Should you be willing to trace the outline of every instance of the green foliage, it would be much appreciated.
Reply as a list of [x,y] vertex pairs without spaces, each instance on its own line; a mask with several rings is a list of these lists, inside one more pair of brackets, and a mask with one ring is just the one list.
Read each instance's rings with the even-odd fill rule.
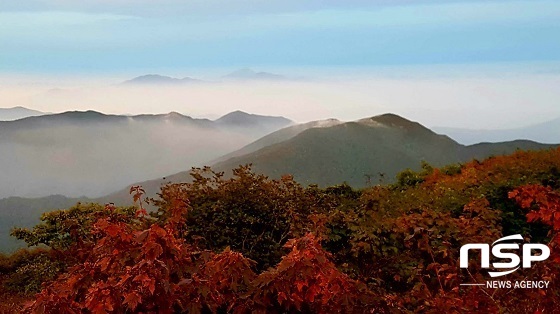
[[290,177],[285,177],[280,180],[271,180],[264,176],[253,173],[247,165],[234,170],[232,179],[224,179],[223,174],[214,172],[207,168],[193,170],[193,183],[167,186],[161,193],[163,201],[155,203],[162,209],[162,216],[172,206],[173,198],[169,195],[177,195],[177,189],[183,198],[188,197],[192,209],[188,212],[187,221],[188,230],[187,240],[205,248],[218,252],[228,247],[258,262],[257,269],[264,269],[275,265],[283,254],[282,248],[288,239],[300,235],[310,228],[310,217],[316,211],[313,193],[309,193]]
[[28,250],[22,249],[9,256],[0,256],[0,275],[4,275],[5,278],[2,284],[5,290],[13,293],[30,294],[39,292],[41,287],[42,283],[54,280],[59,273],[65,269],[65,262],[55,257],[49,250],[41,249]]
[[10,236],[10,230],[15,226],[31,228],[41,221],[38,220],[42,214],[56,209],[68,208],[76,204],[80,200],[76,199],[71,199],[58,195],[54,195],[40,198],[31,198],[11,197],[0,200],[0,252],[12,252],[20,248],[25,247],[25,243]]
[[432,173],[434,169],[431,165],[424,161],[422,161],[421,166],[421,170],[418,172],[408,169],[402,171],[397,174],[397,181],[395,185],[396,187],[400,188],[413,187],[425,181],[425,177]]
[[440,168],[440,170],[441,172],[447,175],[451,175],[449,176],[460,174],[462,169],[462,165],[460,164],[451,164]]
[[66,210],[59,210],[43,214],[40,218],[42,222],[31,229],[17,228],[12,229],[12,236],[24,241],[30,246],[41,246],[46,248],[18,251],[11,256],[0,259],[0,273],[4,270],[7,276],[4,282],[5,288],[9,291],[26,294],[39,292],[43,282],[50,282],[69,267],[80,261],[83,257],[81,253],[95,242],[96,237],[91,231],[92,225],[99,219],[105,217],[112,217],[116,220],[130,222],[134,219],[136,209],[132,207],[118,208],[110,206],[103,206],[96,204],[78,204]]
[[[58,210],[46,213],[41,216],[42,223],[37,225],[30,230],[26,228],[13,228],[11,235],[26,242],[28,246],[45,245],[56,250],[62,250],[67,249],[77,242],[86,242],[92,240],[90,230],[92,224],[102,217],[106,217],[109,212],[105,210],[104,206],[97,204],[78,204],[66,210]],[[133,218],[136,210],[133,206],[132,207],[116,208],[109,214],[120,216],[120,219],[129,220]]]
[[418,173],[410,169],[407,169],[397,174],[397,186],[402,187],[413,187],[423,182],[424,180],[423,176],[422,176]]

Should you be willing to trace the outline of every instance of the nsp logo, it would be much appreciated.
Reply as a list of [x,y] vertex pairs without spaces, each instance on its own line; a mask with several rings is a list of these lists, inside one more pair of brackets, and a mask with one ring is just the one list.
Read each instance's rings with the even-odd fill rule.
[[[510,262],[496,262],[492,263],[493,268],[498,269],[511,269],[504,271],[489,271],[490,277],[500,277],[514,272],[521,267],[526,268],[531,268],[532,262],[545,261],[550,255],[550,248],[543,244],[529,243],[522,245],[522,263],[519,255],[512,252],[504,252],[504,250],[520,250],[520,245],[516,243],[500,243],[500,242],[516,240],[523,240],[523,237],[519,234],[503,237],[492,243],[492,245],[481,243],[474,243],[463,245],[460,250],[460,268],[468,268],[469,250],[480,250],[481,256],[481,268],[490,268],[490,247],[492,247],[491,251],[494,257],[501,259],[508,259]],[[533,250],[539,251],[540,255],[532,255]]]

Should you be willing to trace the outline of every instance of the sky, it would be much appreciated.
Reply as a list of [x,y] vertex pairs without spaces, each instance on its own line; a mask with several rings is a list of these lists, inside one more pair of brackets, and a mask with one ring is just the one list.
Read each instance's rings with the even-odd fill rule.
[[[289,115],[293,119],[300,121],[331,117],[353,119],[390,110],[406,114],[427,124],[446,125],[443,121],[457,120],[456,124],[468,127],[506,127],[521,123],[528,124],[560,115],[559,96],[555,89],[560,73],[560,0],[509,1],[395,0],[347,0],[343,1],[259,0],[28,0],[24,1],[1,1],[0,9],[0,107],[22,105],[53,112],[75,109],[95,109],[112,113],[134,113],[172,110],[195,115],[218,115],[229,109],[251,110],[266,114]],[[134,91],[113,88],[115,84],[138,75],[154,73],[179,77],[192,76],[213,80],[228,72],[243,67],[309,79],[281,84],[217,84],[183,90],[145,90],[141,97]],[[482,114],[493,115],[479,121],[473,118]],[[499,109],[511,111],[496,117]],[[52,89],[63,91],[53,97]]]

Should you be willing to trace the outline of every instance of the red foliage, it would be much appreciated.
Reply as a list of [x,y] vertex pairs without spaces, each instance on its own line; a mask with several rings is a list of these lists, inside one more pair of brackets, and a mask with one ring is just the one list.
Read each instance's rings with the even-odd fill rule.
[[318,313],[336,312],[351,313],[362,313],[373,312],[380,309],[378,300],[366,289],[365,285],[358,283],[339,271],[329,259],[329,254],[323,250],[317,238],[311,234],[307,235],[299,239],[289,241],[285,246],[292,249],[290,253],[284,257],[277,267],[261,274],[256,281],[256,286],[252,296],[254,308],[263,313],[279,313],[299,311]]
[[[228,248],[218,254],[201,250],[187,240],[186,212],[189,208],[185,189],[169,189],[163,218],[157,221],[144,211],[141,202],[137,216],[127,221],[113,215],[102,216],[92,227],[88,243],[79,250],[69,250],[67,254],[78,254],[80,262],[43,289],[25,309],[26,313],[196,313],[204,312],[237,313],[334,313],[411,312],[432,313],[497,312],[528,313],[550,312],[560,307],[560,251],[560,193],[551,188],[518,181],[510,183],[507,171],[523,173],[525,164],[538,154],[517,153],[509,157],[498,157],[481,163],[472,161],[453,176],[436,170],[420,185],[396,190],[376,187],[363,194],[363,205],[359,210],[337,211],[348,229],[341,228],[329,236],[341,242],[348,236],[348,246],[344,246],[337,265],[332,262],[332,256],[321,247],[322,239],[312,233],[288,241],[285,246],[289,251],[276,266],[259,274],[254,271],[256,262]],[[466,270],[459,267],[459,247],[467,243],[491,243],[502,235],[503,208],[497,209],[492,206],[490,189],[477,189],[487,183],[506,188],[505,193],[525,211],[528,223],[540,222],[551,228],[548,235],[551,257],[531,268],[507,275],[510,281],[534,278],[550,281],[549,289],[493,289],[485,287],[462,287],[459,283],[483,283],[489,280],[486,269],[474,262]],[[333,223],[330,211],[314,216],[307,214],[306,218],[315,223],[315,233],[327,234],[325,221]],[[546,157],[557,163],[559,150],[543,157],[530,171],[546,170]],[[144,191],[135,186],[131,191],[138,203]],[[217,197],[211,201],[218,202],[224,198]],[[506,198],[510,206],[518,206]],[[511,186],[522,186],[511,191]],[[238,197],[234,192],[227,197]],[[245,208],[239,204],[240,213]],[[247,177],[248,187],[252,181]]]
[[541,290],[537,293],[533,292],[532,302],[536,307],[535,313],[543,313],[551,309],[560,309],[560,297],[558,294],[560,287],[560,252],[560,194],[549,187],[545,187],[541,185],[527,185],[516,189],[509,193],[509,197],[515,200],[523,209],[528,210],[527,219],[530,222],[534,222],[539,221],[551,227],[548,236],[550,240],[548,244],[551,255],[547,260],[536,265],[535,272],[542,278],[551,282],[551,287],[546,290]]
[[25,313],[162,313],[216,311],[244,313],[256,311],[266,312],[299,311],[361,313],[374,310],[380,303],[365,287],[339,271],[329,259],[329,254],[322,249],[318,239],[310,233],[301,239],[288,241],[287,247],[293,249],[277,267],[257,276],[251,269],[256,263],[228,249],[219,254],[199,251],[180,237],[188,204],[177,197],[163,227],[153,222],[146,230],[141,227],[149,223],[149,217],[140,214],[134,224],[113,220],[109,217],[98,220],[93,226],[92,233],[98,239],[83,263],[76,265],[37,295],[36,299],[25,307]]
[[519,188],[509,193],[509,197],[515,199],[522,208],[525,209],[530,210],[527,216],[528,222],[540,221],[552,227],[552,232],[557,233],[560,229],[560,194],[549,187],[545,187],[541,185],[528,185]]

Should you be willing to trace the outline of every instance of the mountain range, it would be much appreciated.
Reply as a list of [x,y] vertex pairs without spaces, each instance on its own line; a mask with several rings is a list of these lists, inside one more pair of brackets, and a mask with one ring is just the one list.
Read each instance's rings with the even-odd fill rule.
[[108,115],[93,111],[75,111],[0,122],[0,163],[3,169],[0,184],[0,198],[11,196],[35,197],[56,194],[76,197],[80,196],[97,197],[121,188],[132,181],[161,176],[207,162],[249,143],[269,133],[291,124],[291,120],[281,117],[270,117],[248,114],[240,111],[234,112],[214,121],[206,119],[196,119],[174,112],[168,114],[127,116],[121,115]]
[[[355,187],[364,187],[373,184],[394,182],[397,173],[405,169],[419,170],[422,161],[439,166],[510,153],[518,149],[527,150],[545,149],[559,146],[523,140],[494,143],[480,143],[473,145],[462,145],[445,135],[438,134],[420,124],[393,114],[386,114],[348,122],[331,119],[293,125],[290,120],[280,117],[266,117],[235,111],[215,120],[195,119],[176,113],[161,115],[115,116],[91,112],[71,112],[0,123],[0,146],[16,143],[21,146],[14,157],[7,156],[5,149],[0,149],[0,156],[10,180],[2,180],[2,192],[8,191],[19,179],[15,174],[20,172],[31,151],[21,148],[30,145],[36,151],[32,156],[38,157],[38,168],[29,169],[39,180],[49,178],[40,188],[49,191],[64,186],[64,178],[77,187],[83,182],[84,191],[96,190],[95,182],[102,182],[114,191],[98,198],[52,196],[34,199],[13,197],[0,200],[0,243],[8,243],[12,249],[20,244],[8,239],[9,228],[14,225],[31,226],[36,223],[38,213],[58,208],[65,208],[78,201],[125,205],[133,203],[129,191],[130,183],[144,186],[147,196],[154,197],[162,185],[171,182],[187,182],[191,180],[189,171],[164,171],[160,166],[174,161],[177,167],[188,169],[192,166],[211,165],[213,169],[231,176],[231,168],[251,163],[254,171],[276,178],[291,173],[299,183],[326,186],[347,182]],[[85,154],[79,158],[64,160],[65,155],[51,155],[57,151],[68,153],[77,150]],[[152,177],[156,179],[146,181],[134,180],[134,175],[126,173],[127,166],[135,169],[139,177]],[[155,167],[160,173],[172,175],[151,175]],[[64,175],[65,168],[72,167],[68,177]],[[12,160],[18,162],[6,167],[6,162]],[[15,191],[27,188],[20,184]],[[249,140],[251,131],[255,140]],[[172,157],[180,159],[177,163]]]
[[[211,81],[207,81],[190,77],[177,78],[173,77],[156,74],[148,74],[139,76],[123,82],[120,84],[129,86],[140,85],[178,85],[185,84],[208,83]],[[289,78],[281,75],[268,72],[259,71],[255,71],[249,68],[242,68],[220,77],[220,80],[229,81],[271,81],[288,80]]]
[[126,81],[121,84],[124,85],[147,85],[170,84],[176,84],[195,83],[199,83],[204,82],[197,79],[189,78],[191,77],[177,78],[172,77],[153,74],[149,74],[147,75],[142,75]]
[[221,77],[224,79],[229,80],[283,80],[287,79],[287,77],[280,75],[272,73],[266,72],[258,72],[253,70],[249,68],[243,68]]
[[218,170],[225,171],[241,164],[252,163],[254,171],[278,178],[284,174],[293,174],[296,180],[305,184],[317,184],[324,186],[339,184],[345,181],[355,187],[365,187],[372,178],[386,182],[393,182],[400,171],[407,168],[419,170],[421,160],[437,166],[469,161],[473,159],[481,159],[494,155],[509,154],[518,149],[529,150],[548,148],[552,146],[529,141],[517,141],[498,143],[488,143],[466,146],[459,144],[447,136],[437,134],[419,124],[391,114],[387,114],[352,122],[339,124],[324,128],[310,128],[285,141],[268,146],[247,154],[225,160],[213,165]]
[[0,121],[11,121],[20,119],[33,116],[38,116],[46,114],[44,113],[39,111],[26,108],[19,106],[15,107],[9,108],[0,108]]
[[[346,182],[355,187],[364,187],[372,183],[390,183],[395,181],[397,173],[405,169],[419,170],[422,161],[438,166],[469,161],[473,159],[482,159],[490,156],[508,154],[520,149],[525,150],[545,149],[557,146],[522,140],[497,143],[483,143],[467,146],[458,143],[447,136],[438,134],[416,122],[410,121],[394,114],[386,114],[350,122],[343,122],[333,119],[318,121],[290,126],[270,134],[238,150],[223,156],[208,164],[215,170],[231,174],[231,170],[241,165],[251,164],[254,171],[278,178],[285,174],[290,174],[302,184],[317,184],[321,186],[329,186]],[[162,185],[171,182],[188,182],[191,178],[188,170],[163,178],[135,183],[143,186],[149,196],[155,196]],[[131,202],[127,188],[103,198],[103,200],[124,204]]]

